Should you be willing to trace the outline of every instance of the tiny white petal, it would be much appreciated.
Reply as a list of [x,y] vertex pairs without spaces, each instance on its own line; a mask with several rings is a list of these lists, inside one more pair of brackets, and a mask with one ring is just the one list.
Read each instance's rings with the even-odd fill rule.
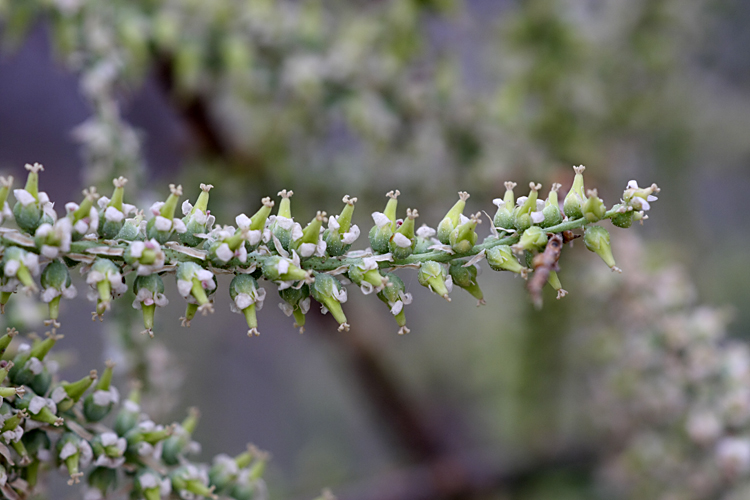
[[106,220],[112,222],[120,222],[124,219],[125,215],[124,213],[114,207],[110,206],[106,210],[104,215]]
[[245,229],[249,228],[252,219],[243,213],[237,216],[236,215],[235,221],[237,225],[240,229]]
[[412,243],[410,239],[404,235],[400,233],[395,233],[393,237],[393,241],[398,247],[402,248],[406,248],[411,247]]
[[396,316],[400,313],[403,308],[404,304],[401,300],[395,302],[390,311],[392,315]]
[[372,216],[374,222],[378,228],[381,228],[392,222],[386,215],[380,212],[374,212],[373,211]]
[[19,202],[24,206],[27,206],[37,201],[32,194],[24,189],[15,189],[13,192],[16,199]]
[[234,254],[227,243],[222,243],[216,251],[217,258],[226,263],[233,258]]
[[187,228],[184,222],[180,219],[176,218],[172,220],[172,224],[174,229],[178,234],[182,234],[186,232]]
[[193,207],[189,200],[185,200],[182,204],[181,207],[183,215],[187,216],[191,211]]
[[67,442],[63,447],[58,457],[62,460],[64,460],[73,455],[78,453],[78,448],[71,442]]
[[154,226],[157,230],[162,231],[167,231],[171,229],[172,225],[172,221],[160,215],[157,215],[155,221]]

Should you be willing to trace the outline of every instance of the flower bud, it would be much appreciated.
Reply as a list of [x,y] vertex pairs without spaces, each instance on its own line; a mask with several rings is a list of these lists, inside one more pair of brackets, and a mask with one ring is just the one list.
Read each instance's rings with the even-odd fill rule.
[[127,286],[124,282],[120,269],[110,260],[103,258],[97,258],[87,276],[86,281],[93,289],[88,295],[89,300],[97,302],[95,315],[99,316],[100,320],[105,311],[109,309],[112,298],[116,298],[127,291]]
[[505,270],[520,274],[525,277],[528,269],[520,264],[514,255],[510,246],[504,245],[498,245],[486,251],[485,256],[490,268],[496,271],[501,271]]
[[197,425],[200,415],[199,411],[195,408],[190,408],[188,416],[183,421],[180,425],[176,426],[173,434],[164,441],[162,449],[161,458],[167,465],[177,465],[184,460],[183,456],[188,450],[191,441],[191,437]]
[[274,243],[268,247],[281,255],[285,252],[289,253],[292,249],[292,243],[302,237],[302,230],[299,224],[294,222],[291,212],[291,203],[290,199],[293,194],[292,190],[283,190],[277,193],[281,198],[277,214],[270,223],[269,228]]
[[64,423],[64,418],[56,416],[57,408],[52,399],[47,399],[36,395],[33,391],[29,390],[20,398],[16,398],[15,405],[17,409],[27,410],[31,419],[37,421],[46,423],[58,427]]
[[449,293],[452,289],[452,278],[447,273],[445,268],[437,262],[433,261],[426,261],[421,264],[418,273],[418,280],[420,284],[428,288],[435,293],[450,301]]
[[[98,422],[107,416],[111,410],[119,401],[119,393],[115,387],[111,385],[113,370],[115,365],[112,361],[107,361],[105,370],[95,386],[94,392],[88,395],[84,398],[83,413],[86,419],[90,422]],[[115,429],[121,435],[125,433],[118,430],[116,424]],[[125,404],[123,411],[128,407]]]
[[52,393],[50,397],[56,404],[59,411],[63,412],[67,411],[78,401],[97,378],[97,370],[91,370],[89,374],[81,379],[73,383],[67,382],[62,382]]
[[259,335],[256,314],[256,310],[261,310],[266,294],[265,289],[259,287],[256,279],[247,274],[238,274],[233,279],[229,286],[230,297],[233,301],[230,305],[233,312],[240,313],[244,315],[249,328],[248,336]]
[[264,259],[262,263],[262,272],[264,277],[270,281],[280,282],[281,281],[285,282],[306,281],[310,280],[310,272],[300,268],[298,259],[293,259],[277,256],[272,256]]
[[152,469],[146,468],[141,468],[136,474],[134,482],[135,492],[140,492],[146,500],[160,500],[169,496],[172,490],[172,483],[169,477],[163,477],[157,472]]
[[161,246],[154,238],[144,241],[134,241],[129,244],[124,253],[123,257],[126,263],[136,269],[138,276],[145,276],[160,271],[164,266],[166,258],[165,254]]
[[396,227],[396,212],[398,203],[397,199],[400,194],[399,190],[389,191],[386,195],[389,199],[386,205],[384,212],[373,212],[372,217],[375,224],[371,229],[369,233],[369,238],[373,251],[380,254],[384,254],[389,252],[389,243]]
[[[137,425],[141,413],[139,404],[141,396],[140,387],[136,386],[131,391],[127,400],[124,401],[115,419],[114,430],[119,436],[123,436]],[[86,418],[92,421],[97,421],[96,419],[92,419],[88,414]],[[84,411],[86,409],[84,405]]]
[[526,251],[532,252],[541,250],[546,245],[548,238],[546,232],[541,228],[537,226],[532,226],[523,232],[519,241],[511,247],[515,253],[519,253]]
[[0,356],[4,355],[5,352],[12,340],[19,332],[14,328],[10,328],[6,328],[6,333],[0,337]]
[[148,222],[146,226],[146,234],[148,239],[154,239],[161,245],[167,242],[174,232],[180,234],[188,231],[182,220],[174,218],[175,213],[179,198],[182,194],[182,187],[171,184],[169,186],[171,194],[165,202],[160,202],[154,203],[151,207],[151,211],[153,216]]
[[73,202],[68,202],[65,206],[67,213],[67,217],[70,221],[73,230],[72,235],[73,240],[78,240],[87,234],[93,233],[97,234],[99,223],[99,215],[93,203],[100,197],[93,186],[83,191],[84,198],[80,205]]
[[222,493],[229,494],[234,482],[236,482],[241,470],[247,468],[256,457],[261,458],[265,456],[265,454],[252,445],[248,445],[247,450],[233,458],[225,454],[221,454],[214,457],[213,464],[208,473],[210,484],[215,485],[217,493]]
[[188,308],[183,321],[184,326],[188,326],[197,311],[200,310],[205,314],[209,312],[213,312],[213,308],[208,299],[208,295],[215,292],[216,288],[216,279],[213,273],[197,264],[192,262],[180,262],[177,268],[176,274],[178,291],[188,302]]
[[178,468],[171,472],[170,477],[173,488],[181,498],[190,498],[191,494],[215,499],[219,498],[213,493],[215,486],[208,486],[208,475],[205,470],[200,469],[192,464],[188,464]]
[[70,274],[66,265],[59,260],[54,260],[47,265],[41,275],[40,281],[42,289],[41,300],[49,304],[49,316],[55,326],[60,326],[57,322],[59,311],[59,305],[61,297],[72,299],[77,295],[77,290],[72,284]]
[[435,238],[436,234],[436,230],[424,224],[415,231],[416,235],[414,249],[414,253],[417,254],[424,253],[429,251],[437,244],[441,243]]
[[50,334],[43,340],[37,340],[31,348],[26,345],[20,348],[13,360],[14,365],[8,374],[11,382],[16,385],[32,385],[35,377],[43,372],[44,366],[42,362],[49,351],[55,344],[58,340],[64,337],[61,335]]
[[197,235],[203,235],[209,233],[214,222],[215,218],[209,214],[207,207],[209,196],[209,191],[214,187],[209,184],[200,184],[201,191],[194,207],[188,200],[184,201],[181,208],[184,216],[182,221],[186,228],[185,232],[178,235],[179,240],[186,246],[195,247],[202,245],[205,240]]
[[407,217],[394,233],[389,242],[389,250],[395,259],[403,259],[412,254],[415,244],[415,237],[414,228],[415,226],[414,219],[418,217],[418,213],[416,209],[413,210],[407,209]]
[[117,487],[117,472],[116,468],[97,466],[89,474],[87,480],[89,487],[99,490],[101,496],[104,498]]
[[104,196],[100,197],[97,202],[99,209],[98,217],[99,221],[98,231],[101,236],[106,239],[115,239],[124,226],[126,217],[134,215],[137,211],[135,206],[123,203],[124,187],[127,183],[127,179],[123,177],[119,177],[113,180],[114,190],[111,200]]
[[441,243],[446,245],[450,244],[450,237],[452,232],[458,227],[461,222],[461,216],[465,207],[466,201],[470,196],[467,192],[462,191],[458,193],[459,199],[440,222],[437,229],[437,238]]
[[64,253],[69,251],[72,240],[72,223],[70,218],[66,217],[56,221],[52,224],[45,222],[39,225],[35,233],[34,239],[35,243],[41,254],[51,259],[57,258],[60,252]]
[[0,177],[0,225],[7,219],[11,217],[12,213],[7,202],[8,196],[14,180],[12,176],[6,177]]
[[600,256],[605,263],[614,271],[621,272],[619,268],[616,267],[614,258],[612,254],[610,243],[610,236],[608,231],[603,227],[596,225],[587,226],[583,237],[586,248]]
[[32,277],[39,274],[39,269],[38,256],[32,253],[15,246],[10,246],[5,249],[2,261],[4,276],[8,278],[15,277],[28,289],[36,291],[37,287]]
[[406,326],[404,306],[409,305],[412,301],[412,297],[410,293],[406,293],[403,281],[396,275],[392,273],[387,273],[383,279],[387,279],[387,285],[378,294],[378,298],[386,304],[387,304],[391,312],[400,328],[398,332],[401,335],[408,333],[410,330]]
[[304,284],[300,288],[289,287],[279,290],[279,294],[284,302],[279,304],[280,309],[288,316],[294,315],[295,320],[294,326],[300,330],[300,333],[304,333],[305,315],[309,310],[310,306],[310,293],[308,285]]
[[352,282],[359,286],[362,291],[365,295],[369,294],[374,290],[379,291],[385,286],[385,282],[379,271],[379,266],[377,260],[371,257],[364,257],[363,259],[359,259],[348,267],[348,276]]
[[467,261],[463,260],[457,260],[452,262],[449,268],[449,273],[454,284],[464,289],[478,300],[478,305],[482,305],[486,303],[483,297],[483,293],[478,284],[476,278],[478,273],[478,269],[476,265],[470,265],[466,266]]
[[582,210],[583,215],[587,220],[589,222],[595,222],[602,219],[606,212],[606,208],[604,205],[602,200],[598,197],[598,193],[596,189],[594,189],[587,192],[588,197],[583,205]]
[[326,242],[328,254],[332,256],[340,256],[347,252],[350,248],[352,243],[359,237],[360,233],[359,226],[351,224],[354,208],[357,198],[346,195],[342,200],[345,204],[344,208],[339,216],[330,216],[328,220],[328,227],[323,234],[323,240]]
[[122,227],[115,239],[118,240],[133,241],[145,238],[145,228],[146,224],[143,220],[143,213],[141,210],[132,218],[125,219]]
[[301,258],[305,258],[313,256],[326,257],[326,243],[321,237],[322,225],[324,221],[327,221],[326,212],[322,212],[318,211],[315,218],[306,226],[301,237],[292,243],[292,248],[298,252]]
[[29,173],[24,189],[15,189],[13,192],[17,201],[13,209],[13,214],[18,225],[21,229],[30,234],[34,234],[42,219],[44,205],[49,203],[49,199],[45,192],[39,192],[38,188],[39,172],[44,170],[42,165],[36,163],[32,165],[26,163],[25,168]]
[[509,181],[505,183],[506,191],[503,199],[499,198],[493,200],[493,202],[498,208],[492,222],[496,228],[504,230],[508,232],[512,232],[513,224],[513,217],[512,212],[515,207],[515,202],[513,189],[516,187],[517,183]]
[[554,226],[561,223],[563,220],[563,215],[561,212],[559,207],[558,194],[561,184],[557,183],[553,183],[547,198],[543,211],[542,211],[544,218],[540,226],[545,228]]
[[335,320],[339,323],[339,331],[348,331],[350,326],[340,304],[347,302],[347,291],[336,278],[328,274],[322,273],[315,273],[315,280],[310,286],[310,292],[313,298],[321,304],[323,313],[330,311]]
[[533,224],[538,224],[544,221],[544,217],[543,213],[544,203],[538,199],[538,192],[541,188],[541,184],[537,184],[530,182],[530,192],[528,197],[521,197],[516,201],[519,205],[513,213],[513,225],[519,232],[528,229]]
[[80,478],[84,474],[79,470],[88,467],[93,456],[92,450],[88,442],[71,432],[67,432],[61,436],[57,443],[56,447],[58,458],[66,467],[71,479],[67,481],[69,485],[80,482]]
[[475,230],[477,225],[481,223],[481,213],[477,211],[477,213],[461,224],[451,232],[449,240],[451,246],[456,253],[461,254],[469,252],[473,248],[476,243],[478,236]]
[[564,199],[563,210],[566,216],[570,219],[577,219],[582,217],[583,215],[582,209],[586,199],[585,195],[583,173],[586,168],[582,165],[577,167],[573,167],[575,174],[574,180],[571,188]]
[[261,241],[266,224],[274,204],[274,203],[269,197],[265,197],[261,200],[262,206],[249,220],[243,213],[235,219],[238,226],[239,230],[246,228],[249,234],[249,236],[245,244],[248,251],[252,251],[256,249]]
[[142,310],[145,330],[140,333],[147,334],[153,338],[154,318],[156,306],[163,307],[170,303],[164,294],[164,284],[162,279],[157,273],[144,276],[137,276],[133,284],[133,292],[135,295],[135,299],[132,304],[133,308]]

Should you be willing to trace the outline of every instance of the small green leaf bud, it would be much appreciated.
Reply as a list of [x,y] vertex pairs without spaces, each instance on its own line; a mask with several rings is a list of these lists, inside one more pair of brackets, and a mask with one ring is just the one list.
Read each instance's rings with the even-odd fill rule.
[[510,246],[504,245],[499,245],[487,250],[485,255],[490,268],[496,271],[500,271],[507,270],[521,275],[525,279],[529,270],[520,264],[514,255]]
[[332,256],[340,256],[347,252],[350,248],[352,243],[357,240],[360,234],[359,226],[351,224],[354,208],[357,198],[345,195],[342,200],[345,204],[344,208],[339,216],[330,216],[328,220],[328,228],[323,234],[323,238],[327,246],[327,253]]
[[598,193],[596,189],[586,191],[588,197],[585,202],[582,209],[583,216],[587,219],[588,222],[595,222],[602,219],[606,212],[606,208],[604,205],[602,200],[598,197]]
[[38,187],[38,173],[44,170],[42,165],[35,163],[34,165],[26,164],[25,169],[29,172],[26,184],[24,189],[15,189],[13,192],[17,201],[13,209],[13,214],[17,223],[20,228],[30,234],[34,233],[41,222],[44,206],[50,203],[47,195],[43,192],[39,192]]
[[452,232],[458,227],[461,222],[461,218],[466,202],[470,196],[467,192],[462,191],[458,193],[459,199],[440,222],[437,229],[437,238],[441,243],[446,245],[450,244],[450,237]]
[[336,278],[328,274],[322,273],[315,273],[315,280],[310,286],[310,292],[313,298],[321,304],[323,313],[330,311],[335,320],[340,324],[338,331],[348,331],[350,326],[340,304],[347,302],[347,291]]
[[610,243],[610,236],[608,231],[603,227],[596,225],[591,225],[586,228],[583,238],[586,248],[600,256],[605,263],[615,272],[623,272],[618,268],[616,267],[614,258],[612,254]]
[[513,216],[512,214],[515,207],[515,201],[513,189],[516,187],[517,183],[509,181],[505,183],[506,190],[504,198],[498,198],[493,200],[493,202],[498,208],[492,222],[496,228],[508,232],[513,232]]
[[575,175],[572,187],[565,197],[563,205],[563,210],[566,216],[570,219],[577,219],[582,217],[583,215],[582,209],[586,199],[585,195],[583,173],[586,168],[582,165],[578,166],[574,166]]
[[233,302],[230,305],[233,312],[241,313],[245,316],[249,329],[248,336],[259,335],[256,313],[262,308],[266,293],[265,289],[259,287],[257,280],[248,274],[238,274],[233,278],[229,288],[230,296]]
[[77,295],[77,290],[72,284],[70,274],[66,265],[59,260],[54,260],[48,264],[42,272],[40,281],[42,289],[41,300],[49,304],[49,317],[55,327],[60,327],[57,321],[59,313],[59,304],[61,298],[72,299]]
[[526,251],[539,251],[546,245],[548,238],[546,232],[541,228],[537,226],[532,226],[523,232],[519,241],[511,247],[515,253],[519,253]]
[[407,217],[394,233],[389,242],[389,250],[395,259],[403,259],[412,254],[415,244],[414,221],[418,216],[418,210],[407,209]]
[[445,268],[437,262],[433,261],[426,261],[421,264],[418,273],[418,280],[420,284],[428,288],[433,292],[441,296],[450,302],[449,294],[452,289],[452,278],[447,273]]
[[174,218],[175,213],[179,198],[182,194],[182,187],[171,184],[169,186],[171,193],[166,202],[157,202],[152,205],[150,209],[153,215],[146,225],[146,234],[148,239],[154,239],[160,244],[166,243],[174,232],[180,233],[184,233],[188,230],[182,220]]
[[412,301],[412,295],[406,292],[404,283],[398,276],[392,273],[388,273],[383,277],[387,280],[387,284],[378,294],[378,298],[389,306],[391,314],[392,314],[400,327],[398,333],[402,335],[410,332],[406,325],[404,306],[409,305]]
[[153,338],[154,318],[156,306],[163,307],[167,305],[169,301],[164,294],[164,284],[162,279],[157,273],[144,276],[137,276],[133,284],[133,292],[136,296],[132,304],[133,308],[142,310],[145,330],[140,333],[147,334]]
[[478,305],[482,305],[486,303],[483,297],[483,293],[480,288],[476,279],[478,274],[478,268],[475,264],[466,265],[469,263],[464,260],[457,260],[452,262],[449,268],[449,272],[454,284],[464,289],[478,300]]
[[397,199],[401,192],[396,190],[394,191],[389,191],[386,195],[389,199],[386,205],[384,212],[373,212],[372,217],[375,224],[371,229],[369,233],[369,238],[373,251],[380,254],[384,254],[389,252],[389,244],[396,226],[396,212],[398,203]]
[[294,316],[295,320],[294,326],[299,329],[300,333],[304,333],[305,315],[309,311],[310,305],[310,294],[308,285],[304,284],[300,288],[290,287],[279,290],[279,295],[285,301],[279,304],[279,306],[286,316]]
[[563,220],[563,215],[561,212],[559,207],[558,194],[561,184],[557,183],[553,183],[547,198],[544,209],[542,211],[544,219],[540,225],[545,228],[560,224]]
[[459,225],[451,232],[449,240],[451,246],[454,251],[459,254],[467,253],[473,248],[476,243],[478,236],[475,230],[477,225],[481,223],[481,213],[477,212],[464,222]]

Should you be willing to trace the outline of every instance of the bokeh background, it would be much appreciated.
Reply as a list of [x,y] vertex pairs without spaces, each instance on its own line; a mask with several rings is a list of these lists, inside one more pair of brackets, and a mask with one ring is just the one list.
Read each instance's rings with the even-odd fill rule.
[[[338,213],[344,193],[359,197],[354,222],[369,229],[371,212],[383,208],[386,190],[400,189],[401,208],[418,207],[421,221],[435,226],[461,189],[472,193],[466,212],[495,211],[490,200],[502,195],[505,180],[571,186],[573,165],[586,164],[586,180],[611,206],[631,179],[663,187],[644,227],[611,230],[614,252],[625,274],[616,277],[580,244],[564,251],[560,276],[570,295],[557,302],[549,288],[541,312],[530,306],[522,280],[486,270],[480,279],[489,305],[476,309],[474,299],[457,289],[450,304],[420,288],[412,271],[402,274],[416,301],[407,310],[411,334],[401,337],[386,307],[352,289],[347,307],[353,331],[337,334],[332,318],[311,311],[306,333],[299,336],[271,293],[260,318],[262,336],[248,340],[242,316],[229,313],[228,281],[221,282],[214,316],[196,318],[189,330],[178,326],[183,306],[173,285],[168,285],[169,307],[158,313],[156,340],[141,339],[138,314],[124,301],[103,324],[92,323],[84,293],[63,308],[62,376],[72,379],[112,357],[119,362],[118,382],[124,392],[131,378],[146,378],[147,407],[165,421],[180,420],[189,406],[199,406],[203,416],[195,436],[206,461],[219,452],[236,454],[250,441],[274,454],[267,477],[273,498],[312,498],[325,486],[347,499],[408,499],[717,498],[742,494],[750,454],[722,455],[721,439],[743,439],[750,416],[750,394],[716,388],[698,401],[705,384],[684,370],[662,377],[674,359],[686,362],[693,341],[710,351],[714,369],[727,366],[727,344],[740,351],[750,329],[750,230],[746,210],[750,181],[750,4],[739,0],[362,0],[350,1],[0,0],[0,171],[21,180],[24,162],[45,164],[41,186],[60,207],[91,184],[107,195],[112,177],[127,175],[129,201],[145,206],[168,195],[168,183],[182,183],[187,198],[196,199],[199,182],[212,183],[210,208],[220,222],[230,223],[238,212],[254,213],[262,197],[293,188],[293,215],[304,223],[318,210]],[[733,420],[717,410],[723,433],[697,440],[689,424],[698,409],[725,408],[724,397],[736,397],[745,413]],[[6,316],[40,332],[43,309],[20,296]],[[652,405],[677,387],[683,398],[666,409]],[[53,486],[50,498],[76,498],[75,492]],[[641,394],[642,387],[666,388],[664,393]]]

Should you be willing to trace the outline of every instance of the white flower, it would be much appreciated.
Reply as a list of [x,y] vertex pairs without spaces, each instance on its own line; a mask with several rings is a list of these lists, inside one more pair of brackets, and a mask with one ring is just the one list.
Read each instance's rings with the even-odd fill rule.
[[232,305],[236,306],[237,312],[241,312],[252,304],[256,304],[256,310],[261,310],[266,296],[266,290],[262,288],[258,288],[253,290],[250,294],[241,293],[236,296]]
[[132,304],[133,308],[141,310],[143,305],[147,305],[147,306],[155,304],[159,307],[165,307],[169,302],[167,298],[164,294],[158,292],[154,294],[152,291],[146,288],[140,288],[137,293],[134,301]]
[[430,239],[436,235],[436,230],[424,224],[419,228],[417,229],[416,233],[418,237],[425,239]]
[[382,228],[391,223],[392,221],[384,214],[380,212],[372,212],[372,218],[374,222],[378,228]]
[[24,189],[14,189],[13,192],[15,197],[17,201],[23,205],[24,207],[37,202],[37,199],[30,193]]

